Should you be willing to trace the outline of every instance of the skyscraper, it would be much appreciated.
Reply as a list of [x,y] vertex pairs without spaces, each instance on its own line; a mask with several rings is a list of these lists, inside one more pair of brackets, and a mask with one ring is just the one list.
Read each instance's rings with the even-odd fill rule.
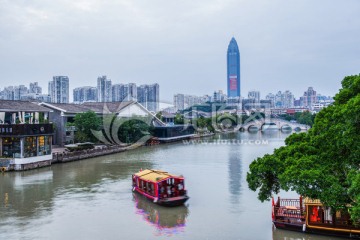
[[228,47],[227,54],[227,93],[229,98],[233,98],[240,97],[240,55],[238,46],[236,41],[234,37],[233,37],[230,42]]
[[66,76],[54,76],[52,81],[49,82],[48,87],[48,92],[51,98],[51,102],[56,103],[69,103],[69,78]]
[[150,111],[155,112],[157,112],[159,109],[159,84],[155,83],[156,84],[148,85],[142,85],[138,87],[137,88],[137,98],[138,102],[144,106],[144,107]]
[[103,75],[105,76],[99,76],[97,80],[97,101],[100,102],[111,102],[112,100],[112,84],[110,79],[107,79],[107,76]]
[[29,93],[42,94],[42,89],[38,84],[38,82],[32,82],[34,83],[30,83],[29,86]]
[[74,103],[92,102],[96,102],[97,98],[97,87],[85,86],[83,87],[79,87],[74,89],[73,92],[73,99]]

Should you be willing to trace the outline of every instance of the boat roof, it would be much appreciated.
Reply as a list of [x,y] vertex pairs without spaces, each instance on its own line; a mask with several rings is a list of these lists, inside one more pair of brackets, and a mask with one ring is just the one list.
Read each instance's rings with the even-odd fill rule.
[[134,174],[136,176],[144,180],[149,181],[155,182],[159,182],[170,177],[177,178],[183,178],[180,176],[173,175],[165,171],[159,170],[150,169],[146,169]]

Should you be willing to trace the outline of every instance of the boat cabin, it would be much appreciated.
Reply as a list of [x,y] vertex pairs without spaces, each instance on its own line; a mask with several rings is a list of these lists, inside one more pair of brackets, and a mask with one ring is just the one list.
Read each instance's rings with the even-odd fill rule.
[[147,169],[139,172],[133,175],[132,179],[133,183],[133,190],[141,194],[159,204],[172,202],[177,201],[176,203],[181,203],[185,202],[188,198],[186,192],[184,182],[184,178],[181,176],[172,175],[167,172],[159,170],[151,170]]

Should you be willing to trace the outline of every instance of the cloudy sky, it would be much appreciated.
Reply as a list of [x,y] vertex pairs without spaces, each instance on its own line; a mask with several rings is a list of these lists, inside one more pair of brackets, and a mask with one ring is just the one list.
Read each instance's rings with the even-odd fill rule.
[[260,90],[263,98],[269,92],[291,90],[297,98],[310,86],[324,95],[334,95],[340,87],[344,75],[360,74],[360,0],[355,0],[173,0],[0,0],[0,88],[11,85],[28,84],[37,80],[47,94],[47,83],[55,75],[69,75],[71,89],[82,86],[96,86],[96,78],[101,75],[106,75],[115,83],[160,83],[160,97],[162,101],[172,101],[174,93],[181,93],[199,95],[212,94],[214,90],[226,90],[226,50],[231,37],[235,37],[239,45],[241,56],[241,94],[247,97],[247,92],[253,89]]

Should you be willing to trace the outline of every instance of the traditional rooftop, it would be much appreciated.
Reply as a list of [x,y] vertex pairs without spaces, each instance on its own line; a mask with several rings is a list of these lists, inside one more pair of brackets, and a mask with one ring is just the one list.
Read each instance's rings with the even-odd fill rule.
[[41,106],[36,103],[35,103],[28,101],[7,100],[0,100],[0,112],[48,112],[52,111],[48,108]]

